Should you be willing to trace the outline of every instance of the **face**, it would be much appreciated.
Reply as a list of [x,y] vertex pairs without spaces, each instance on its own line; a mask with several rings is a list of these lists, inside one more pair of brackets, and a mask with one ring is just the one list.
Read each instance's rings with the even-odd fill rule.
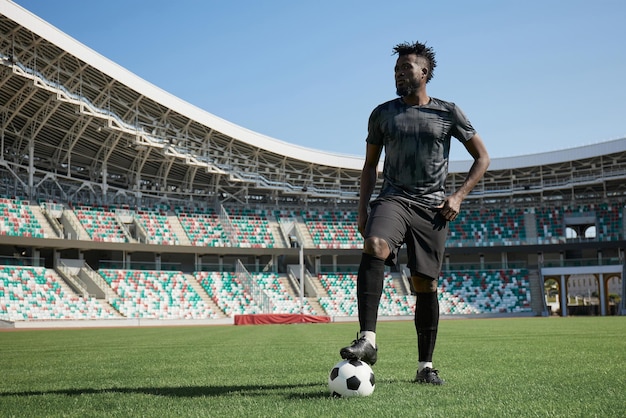
[[426,81],[427,69],[423,64],[423,60],[418,58],[415,54],[410,54],[408,55],[400,56],[397,60],[395,68],[395,73],[396,91],[398,96],[403,97],[415,94]]

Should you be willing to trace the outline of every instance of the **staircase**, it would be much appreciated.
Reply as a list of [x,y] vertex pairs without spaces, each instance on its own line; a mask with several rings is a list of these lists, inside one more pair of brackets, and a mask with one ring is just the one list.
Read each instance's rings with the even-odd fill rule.
[[306,248],[310,248],[314,246],[313,240],[309,231],[302,217],[298,215],[295,222],[295,227],[299,236],[304,240],[303,246]]
[[[299,301],[300,297],[299,293],[299,289],[294,288],[297,284],[292,282],[287,275],[280,275],[279,279],[281,283],[293,299]],[[326,315],[325,311],[319,303],[318,297],[304,297],[313,310],[316,315]],[[318,293],[318,295],[327,293],[322,287],[320,283],[307,272],[305,273],[308,277],[310,282],[313,283]]]
[[59,283],[62,290],[65,295],[80,296],[87,296],[82,294],[78,294],[65,280],[57,271],[48,269],[47,270],[50,274],[54,276],[55,280]]
[[268,228],[270,233],[274,240],[274,246],[280,248],[289,247],[289,244],[284,237],[279,224],[277,221],[268,220]]
[[410,293],[410,289],[404,275],[401,273],[393,273],[391,274],[392,278],[392,282],[398,293],[403,296],[407,295]]
[[[89,298],[90,296],[86,294],[77,294],[66,281],[66,278],[70,277],[70,280],[75,280],[75,277],[72,278],[73,275],[70,268],[64,267],[59,267],[65,271],[62,272],[54,270],[48,270],[57,280],[61,287],[65,295],[70,295],[77,296],[85,298]],[[107,300],[103,299],[99,299],[95,302],[103,306],[104,307],[109,309],[115,316],[119,317],[123,317]],[[64,277],[67,273],[68,276]],[[77,285],[74,282],[73,285]],[[80,286],[84,288],[84,286]]]
[[306,299],[314,311],[317,315],[327,315],[325,311],[319,302],[319,299],[315,297],[307,297]]
[[81,281],[76,278],[76,272],[80,269],[76,268],[72,269],[62,264],[60,264],[57,268],[56,272],[61,279],[62,286],[67,285],[73,288],[72,293],[78,294],[84,297],[88,297],[89,293],[86,287]]
[[46,238],[58,238],[59,236],[43,213],[41,207],[37,205],[29,205],[31,212],[43,229],[45,239]]
[[317,294],[317,297],[327,297],[329,296],[327,291],[323,286],[317,276],[307,274]]
[[538,237],[536,221],[536,215],[533,213],[524,213],[524,223],[526,238],[530,243],[536,243]]
[[172,232],[177,239],[180,245],[184,245],[188,246],[192,244],[191,243],[179,220],[177,216],[167,216],[167,219],[172,228]]
[[61,223],[63,226],[66,235],[64,238],[68,239],[91,240],[89,235],[80,222],[73,210],[69,209],[64,209],[61,218]]
[[547,316],[547,310],[545,304],[544,288],[542,278],[540,273],[538,269],[534,268],[529,270],[529,277],[530,297],[531,299],[530,304],[532,312],[537,316],[543,316],[545,313]]
[[207,293],[205,289],[200,285],[193,275],[188,274],[184,274],[185,278],[189,284],[196,292],[205,303],[210,306],[211,310],[217,314],[219,318],[223,318],[226,316],[221,309],[217,305],[210,297]]

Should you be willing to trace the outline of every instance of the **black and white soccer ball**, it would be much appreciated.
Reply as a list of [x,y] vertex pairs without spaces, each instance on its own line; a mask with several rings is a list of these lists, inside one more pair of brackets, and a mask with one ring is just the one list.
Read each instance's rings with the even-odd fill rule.
[[344,397],[367,396],[371,395],[374,391],[375,387],[375,376],[370,366],[366,363],[359,360],[343,360],[335,365],[331,370],[328,378],[329,390],[333,397]]

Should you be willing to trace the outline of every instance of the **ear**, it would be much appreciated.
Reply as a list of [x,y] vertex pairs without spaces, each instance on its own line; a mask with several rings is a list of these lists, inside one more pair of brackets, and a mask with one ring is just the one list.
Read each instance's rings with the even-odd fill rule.
[[421,68],[421,72],[424,78],[427,78],[428,77],[428,73],[429,71],[427,67],[426,66],[422,66]]

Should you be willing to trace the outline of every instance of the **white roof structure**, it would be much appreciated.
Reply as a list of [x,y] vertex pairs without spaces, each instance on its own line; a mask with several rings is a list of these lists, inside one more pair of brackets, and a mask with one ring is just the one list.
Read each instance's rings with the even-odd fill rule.
[[173,95],[150,83],[86,46],[20,6],[10,1],[0,1],[0,12],[44,39],[105,74],[134,90],[138,93],[156,102],[165,104],[174,111],[193,120],[211,127],[220,132],[252,146],[292,158],[311,162],[316,164],[357,169],[362,168],[363,159],[304,147],[275,139],[255,132],[227,121],[197,107]]
[[[11,1],[0,0],[0,128],[1,140],[0,169],[7,172],[0,194],[25,194],[34,199],[82,200],[87,198],[105,203],[115,202],[118,196],[135,198],[137,204],[146,199],[221,201],[296,204],[306,201],[322,204],[352,203],[358,198],[360,173],[364,158],[322,151],[292,144],[263,135],[229,122],[176,97],[99,54]],[[469,197],[481,201],[563,199],[576,199],[580,192],[598,198],[626,193],[626,137],[592,145],[529,155],[493,159],[488,173]],[[463,182],[472,161],[451,161],[448,186],[452,190]]]

